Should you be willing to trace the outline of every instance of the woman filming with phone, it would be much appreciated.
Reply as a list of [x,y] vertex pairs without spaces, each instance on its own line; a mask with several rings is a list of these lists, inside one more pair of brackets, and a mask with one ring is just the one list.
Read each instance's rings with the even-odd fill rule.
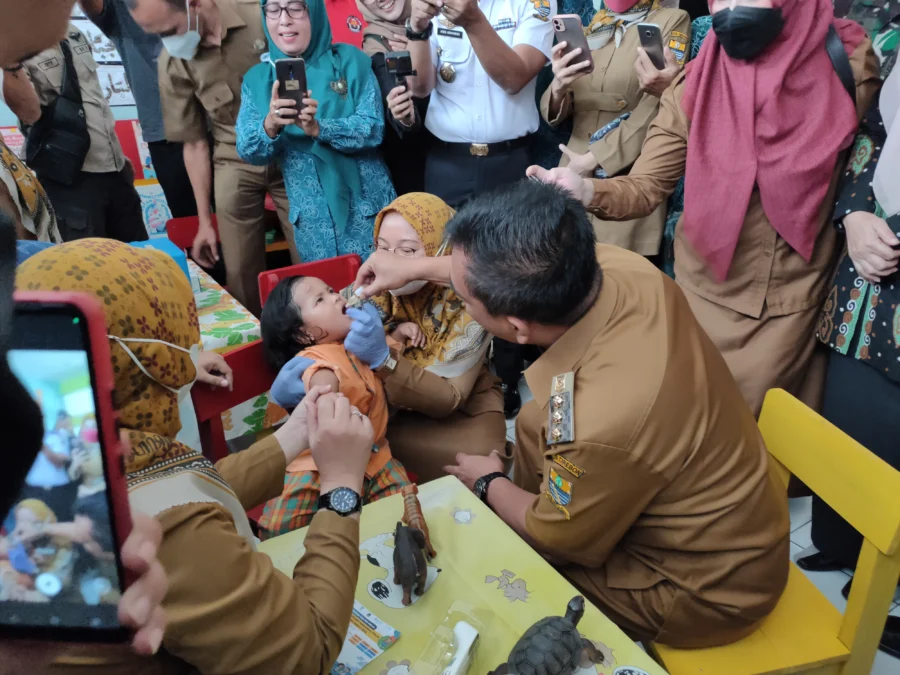
[[[660,7],[660,0],[605,0],[586,29],[575,16],[556,16],[553,20],[558,42],[552,52],[553,81],[541,100],[541,114],[552,127],[573,117],[573,131],[567,146],[559,146],[563,153],[559,166],[567,166],[585,177],[626,175],[640,154],[647,131],[659,108],[660,95],[682,69],[690,43],[690,17],[683,10]],[[665,221],[666,207],[663,203],[649,215],[624,223],[612,223],[592,215],[598,242],[618,245],[646,256],[658,254]]]
[[[396,197],[388,172],[378,150],[384,131],[384,111],[378,84],[365,53],[347,44],[333,44],[323,0],[269,0],[261,5],[264,30],[269,44],[268,62],[257,64],[244,76],[241,106],[237,122],[237,150],[244,160],[257,165],[277,161],[285,177],[296,244],[302,259],[306,262],[352,253],[367,257],[371,250],[375,215]],[[297,96],[305,80],[306,97]],[[278,75],[293,70],[293,80]],[[290,68],[279,65],[289,59]]]

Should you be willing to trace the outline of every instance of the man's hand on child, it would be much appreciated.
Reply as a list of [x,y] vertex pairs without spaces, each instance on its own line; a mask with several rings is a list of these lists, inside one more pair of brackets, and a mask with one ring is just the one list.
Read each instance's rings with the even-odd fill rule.
[[339,394],[327,394],[320,397],[316,405],[309,405],[308,425],[311,452],[319,473],[321,492],[328,492],[337,487],[349,487],[361,495],[365,472],[369,461],[374,440],[374,432],[370,421],[345,397]]
[[398,325],[396,329],[392,332],[391,337],[399,342],[404,344],[409,347],[422,348],[426,346],[426,339],[420,327],[416,324],[412,322],[406,322]]
[[291,463],[299,454],[311,446],[309,428],[310,410],[314,410],[320,396],[327,394],[331,391],[331,386],[314,386],[292,413],[287,422],[278,429],[274,434],[280,445],[287,464]]
[[376,307],[370,303],[366,303],[362,308],[349,308],[346,313],[353,319],[350,331],[344,341],[344,346],[347,351],[353,354],[371,368],[375,369],[384,364],[390,354],[382,322]]
[[301,403],[306,395],[306,389],[302,379],[307,368],[314,364],[313,360],[301,356],[297,356],[292,359],[281,369],[272,385],[270,392],[275,403],[283,408],[294,408]]

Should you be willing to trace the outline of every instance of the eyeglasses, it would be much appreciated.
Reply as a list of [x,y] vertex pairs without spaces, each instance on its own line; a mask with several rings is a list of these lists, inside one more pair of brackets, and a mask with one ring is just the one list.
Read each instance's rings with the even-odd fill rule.
[[413,257],[418,251],[418,249],[407,247],[401,247],[389,248],[382,246],[378,246],[377,250],[391,253],[400,255],[404,257]]
[[289,17],[296,19],[300,19],[306,16],[308,12],[308,6],[306,2],[292,1],[283,6],[273,2],[269,2],[263,5],[263,10],[267,18],[274,19],[280,19],[282,13],[286,11]]

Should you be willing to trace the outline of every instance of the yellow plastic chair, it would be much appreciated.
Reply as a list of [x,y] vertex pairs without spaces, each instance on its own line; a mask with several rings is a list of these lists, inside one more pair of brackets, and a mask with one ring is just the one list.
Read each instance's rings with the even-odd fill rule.
[[768,391],[759,422],[770,456],[776,459],[773,468],[785,486],[792,472],[862,534],[864,539],[849,599],[843,617],[792,562],[787,586],[775,609],[750,636],[736,643],[722,647],[684,651],[660,645],[650,645],[653,656],[673,675],[767,675],[805,673],[819,675],[869,675],[900,575],[900,473],[783,390],[775,389]]

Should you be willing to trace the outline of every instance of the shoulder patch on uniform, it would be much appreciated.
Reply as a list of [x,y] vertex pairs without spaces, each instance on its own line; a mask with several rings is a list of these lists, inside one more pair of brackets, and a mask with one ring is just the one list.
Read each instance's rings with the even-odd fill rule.
[[83,45],[78,45],[74,47],[73,51],[77,56],[82,54],[91,52],[91,47],[87,44],[81,44]]
[[552,461],[567,471],[575,477],[579,478],[585,474],[585,470],[577,466],[565,458],[558,454],[552,457]]
[[46,71],[52,68],[60,67],[60,62],[57,57],[53,57],[49,59],[38,64],[42,70]]
[[680,65],[684,65],[688,47],[688,38],[685,33],[677,31],[671,31],[668,42],[668,47],[673,54]]
[[552,501],[562,506],[567,506],[571,501],[573,493],[573,483],[563,478],[555,468],[551,467],[548,476],[548,492]]
[[547,445],[553,445],[572,442],[575,438],[574,431],[574,414],[573,410],[574,382],[574,372],[571,372],[556,376],[552,379],[547,431]]
[[550,12],[551,10],[549,0],[530,0],[533,6],[535,11],[533,15],[536,18],[544,22],[550,21]]
[[570,514],[567,509],[563,506],[555,502],[548,491],[545,491],[544,495],[553,506],[564,516],[566,520],[570,520],[571,518]]

